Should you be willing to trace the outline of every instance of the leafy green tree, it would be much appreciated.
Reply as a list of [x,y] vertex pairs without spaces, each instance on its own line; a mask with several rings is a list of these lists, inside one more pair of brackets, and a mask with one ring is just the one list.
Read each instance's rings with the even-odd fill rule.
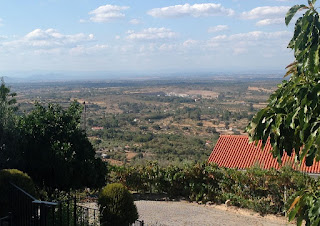
[[17,102],[15,98],[16,94],[16,93],[10,91],[10,88],[6,86],[6,85],[3,78],[1,79],[0,92],[0,101],[1,107],[0,111],[1,121],[3,123],[8,122],[10,115],[10,113],[14,112],[18,109],[16,104]]
[[16,122],[17,122],[15,114],[18,108],[17,106],[17,102],[15,98],[16,94],[11,92],[9,87],[7,87],[3,79],[1,79],[0,92],[0,169],[7,168],[14,168],[17,164],[19,157],[19,155],[17,151],[18,147],[17,146],[19,138],[19,133],[16,128]]
[[310,6],[302,5],[297,5],[291,8],[288,13],[285,20],[287,25],[298,10],[308,9],[296,22],[294,35],[288,46],[294,51],[295,61],[287,67],[288,71],[286,75],[292,75],[288,81],[283,81],[277,90],[270,97],[267,107],[259,111],[248,126],[247,131],[253,141],[262,140],[264,145],[269,137],[273,148],[272,152],[280,163],[284,151],[289,155],[294,151],[300,161],[305,161],[308,166],[312,165],[314,160],[320,161],[320,91],[319,56],[320,44],[319,36],[320,26],[319,15],[313,6],[315,0],[309,2]]
[[72,188],[80,188],[85,186],[94,187],[102,187],[105,181],[106,168],[100,159],[95,159],[95,152],[85,133],[80,127],[80,122],[82,107],[79,103],[75,101],[70,105],[68,109],[64,110],[61,106],[50,104],[46,107],[39,104],[35,104],[35,109],[29,114],[21,118],[19,125],[22,137],[21,144],[21,150],[23,159],[21,168],[31,176],[36,183],[53,188],[65,189]]
[[[274,94],[271,95],[267,107],[259,111],[248,126],[247,129],[252,141],[262,140],[264,146],[270,136],[270,142],[273,148],[272,153],[280,162],[285,151],[290,157],[294,152],[300,164],[305,162],[307,166],[311,166],[314,162],[320,160],[320,70],[320,25],[319,14],[316,10],[315,6],[316,0],[308,0],[308,5],[294,5],[288,12],[285,19],[286,26],[288,25],[296,13],[301,10],[306,10],[303,15],[296,21],[295,26],[294,34],[288,46],[294,51],[295,61],[286,67],[288,70],[285,76],[292,75],[288,81],[283,81]],[[293,203],[289,209],[289,221],[298,216],[297,224],[300,225],[304,219],[307,225],[320,225],[320,192],[311,188],[297,193],[295,199],[290,201]]]

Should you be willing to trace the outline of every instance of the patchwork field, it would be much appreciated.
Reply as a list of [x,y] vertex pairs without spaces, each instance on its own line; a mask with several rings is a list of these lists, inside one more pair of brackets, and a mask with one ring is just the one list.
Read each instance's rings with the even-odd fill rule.
[[181,164],[185,162],[194,162],[206,160],[220,134],[242,134],[249,121],[256,112],[267,104],[267,99],[281,81],[280,79],[241,79],[231,78],[225,79],[207,78],[205,79],[193,79],[151,80],[84,82],[44,83],[10,84],[12,89],[18,93],[17,99],[20,105],[20,112],[31,111],[35,102],[42,104],[53,103],[67,107],[72,101],[76,100],[83,104],[86,109],[83,113],[82,126],[86,131],[97,151],[97,155],[113,164],[135,164],[151,160],[156,160],[163,164],[170,162]]

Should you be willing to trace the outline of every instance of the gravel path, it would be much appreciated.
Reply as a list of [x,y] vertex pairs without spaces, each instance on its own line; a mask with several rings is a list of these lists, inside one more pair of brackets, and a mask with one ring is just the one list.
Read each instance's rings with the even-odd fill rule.
[[190,203],[184,201],[178,202],[154,201],[135,201],[139,214],[139,219],[144,220],[146,226],[156,225],[159,226],[180,226],[185,225],[216,226],[239,226],[243,225],[248,226],[265,226],[294,225],[286,223],[286,218],[282,217],[270,216],[263,217],[256,213],[246,210],[240,209],[233,207],[225,207],[224,205],[218,206],[207,206]]

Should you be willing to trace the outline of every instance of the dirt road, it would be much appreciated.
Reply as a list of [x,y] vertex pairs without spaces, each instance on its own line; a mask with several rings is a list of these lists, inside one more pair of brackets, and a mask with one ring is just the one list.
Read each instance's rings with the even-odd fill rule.
[[208,206],[200,205],[183,201],[177,202],[155,201],[136,201],[136,203],[140,217],[138,218],[143,220],[147,226],[155,225],[160,226],[183,226],[181,225],[214,226],[266,226],[293,225],[295,224],[288,224],[285,217],[267,216],[263,217],[256,213],[250,211],[232,207],[226,207],[225,205],[215,206],[217,205]]

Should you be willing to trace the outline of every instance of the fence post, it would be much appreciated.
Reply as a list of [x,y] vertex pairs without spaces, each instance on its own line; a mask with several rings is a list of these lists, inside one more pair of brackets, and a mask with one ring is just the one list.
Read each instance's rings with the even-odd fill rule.
[[8,213],[9,219],[9,226],[12,226],[13,224],[13,219],[12,212],[10,212]]
[[54,226],[55,224],[55,207],[52,207],[52,225]]
[[[288,203],[287,202],[287,189],[285,184],[284,186],[284,204]],[[285,217],[287,217],[287,211],[284,210]]]
[[77,226],[77,216],[75,215],[77,215],[76,211],[77,213],[76,207],[77,209],[76,202],[76,195],[74,198],[74,226]]
[[63,203],[59,202],[59,220],[61,226],[62,224],[62,204]]
[[44,204],[41,203],[40,206],[40,225],[45,225],[46,224],[45,213],[45,208]]
[[68,196],[67,205],[67,225],[69,226],[70,225],[69,218],[69,213],[70,215],[69,211],[70,205],[69,204],[70,200]]
[[96,210],[94,208],[93,212],[94,210],[94,219],[93,217],[94,221],[94,226],[96,225]]

